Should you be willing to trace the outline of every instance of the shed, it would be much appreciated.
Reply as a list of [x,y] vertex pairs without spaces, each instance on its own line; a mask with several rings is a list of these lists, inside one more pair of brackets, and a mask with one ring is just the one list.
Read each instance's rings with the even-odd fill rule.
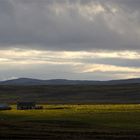
[[35,109],[36,105],[36,103],[34,102],[18,102],[17,105],[17,109],[20,110],[24,110]]

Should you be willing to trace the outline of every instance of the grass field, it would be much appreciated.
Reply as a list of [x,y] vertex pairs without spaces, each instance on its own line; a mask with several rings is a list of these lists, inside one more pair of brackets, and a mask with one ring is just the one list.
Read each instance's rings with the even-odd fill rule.
[[12,105],[13,109],[9,111],[0,111],[0,133],[1,139],[59,139],[104,139],[140,139],[140,104],[125,104],[113,105],[108,105],[44,105],[44,110],[16,110],[16,106]]

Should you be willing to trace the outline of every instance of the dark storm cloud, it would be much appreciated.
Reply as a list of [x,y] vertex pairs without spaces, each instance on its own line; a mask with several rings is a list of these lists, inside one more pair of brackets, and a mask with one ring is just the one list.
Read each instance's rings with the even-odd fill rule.
[[[114,50],[138,50],[140,47],[140,40],[139,42],[140,31],[138,31],[140,23],[137,19],[139,17],[140,11],[138,8],[140,4],[140,0],[76,0],[0,0],[0,47],[3,48],[16,46],[36,49],[63,50],[89,50],[93,49]],[[118,8],[116,13],[113,13],[113,8]]]

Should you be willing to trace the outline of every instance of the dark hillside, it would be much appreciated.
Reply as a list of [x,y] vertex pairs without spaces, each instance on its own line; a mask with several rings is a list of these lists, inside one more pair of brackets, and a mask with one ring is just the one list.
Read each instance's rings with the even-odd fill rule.
[[44,85],[32,86],[13,86],[1,85],[0,88],[0,102],[6,102],[13,103],[19,101],[34,101],[32,100],[42,103],[86,103],[135,103],[140,103],[140,84],[129,84],[125,85],[77,85],[68,85],[62,86],[52,85],[48,86]]

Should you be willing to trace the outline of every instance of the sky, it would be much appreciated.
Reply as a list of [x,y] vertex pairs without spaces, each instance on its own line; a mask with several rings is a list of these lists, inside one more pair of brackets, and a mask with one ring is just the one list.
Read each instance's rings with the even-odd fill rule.
[[0,0],[0,80],[5,80],[23,77],[43,79],[67,79],[90,80],[104,80],[117,79],[140,78],[140,4],[140,0]]

